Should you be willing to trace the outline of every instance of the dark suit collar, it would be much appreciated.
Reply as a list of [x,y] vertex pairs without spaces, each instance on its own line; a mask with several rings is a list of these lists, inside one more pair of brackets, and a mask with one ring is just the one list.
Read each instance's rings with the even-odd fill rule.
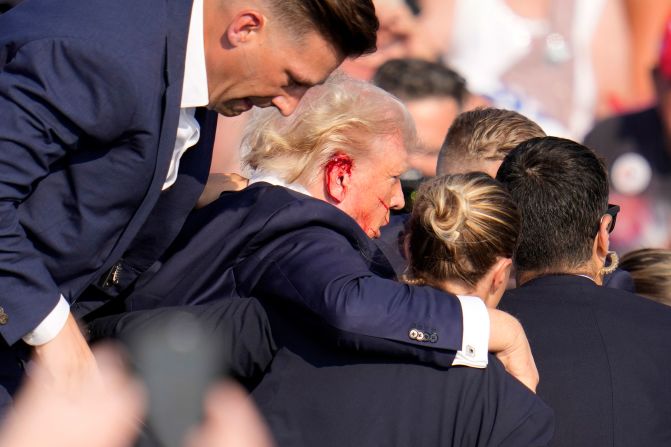
[[577,286],[598,287],[598,285],[588,278],[583,276],[571,274],[549,274],[545,275],[542,275],[531,280],[518,287],[521,288],[543,286]]
[[176,1],[167,1],[167,14],[168,26],[165,73],[167,86],[175,83],[180,85],[180,101],[181,99],[181,86],[183,82],[184,67],[186,52],[186,46],[192,7],[192,0],[180,0]]

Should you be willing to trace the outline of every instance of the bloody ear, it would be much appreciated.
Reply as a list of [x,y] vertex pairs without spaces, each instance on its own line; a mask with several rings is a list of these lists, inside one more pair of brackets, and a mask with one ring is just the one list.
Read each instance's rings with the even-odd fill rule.
[[328,161],[324,167],[325,189],[326,197],[336,203],[340,203],[344,200],[348,191],[349,183],[352,171],[353,161],[348,155],[342,154],[337,154]]

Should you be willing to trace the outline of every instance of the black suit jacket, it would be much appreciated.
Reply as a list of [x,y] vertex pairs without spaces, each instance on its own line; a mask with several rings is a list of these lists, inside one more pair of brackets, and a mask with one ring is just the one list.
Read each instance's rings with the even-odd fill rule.
[[506,293],[499,307],[518,317],[526,331],[540,375],[538,394],[556,411],[556,433],[552,446],[671,446],[671,308],[624,291],[597,286],[587,278],[571,275],[540,277]]
[[[212,204],[193,213],[186,222],[182,232],[165,257],[165,262],[155,275],[148,273],[141,277],[129,301],[129,311],[171,305],[199,304],[232,297],[257,297],[265,303],[279,302],[294,309],[294,317],[314,326],[314,334],[332,336],[351,348],[400,354],[443,366],[451,365],[456,350],[461,349],[462,337],[461,306],[455,297],[429,287],[413,287],[397,282],[393,270],[384,256],[353,219],[330,204],[281,187],[258,182],[239,192],[225,194]],[[436,335],[432,340],[420,341],[410,338],[410,331],[416,328]]]
[[[10,345],[30,331],[52,310],[61,293],[71,302],[125,253],[158,203],[174,146],[178,120],[191,1],[26,0],[0,17],[0,230],[0,304],[8,318],[0,327],[0,334]],[[188,157],[197,157],[198,175],[189,172],[187,204],[173,192],[166,208],[179,209],[182,221],[203,188],[211,154],[211,131],[204,130],[203,143]],[[174,227],[164,234],[168,239],[181,225],[177,215]]]
[[320,341],[314,330],[296,321],[293,310],[278,303],[266,302],[266,306],[273,331],[273,337],[280,348],[266,374],[252,395],[279,445],[288,447],[431,446],[543,446],[548,444],[553,434],[553,413],[541,400],[505,371],[499,361],[491,355],[487,369],[456,367],[443,369],[400,361],[394,358],[335,349]]

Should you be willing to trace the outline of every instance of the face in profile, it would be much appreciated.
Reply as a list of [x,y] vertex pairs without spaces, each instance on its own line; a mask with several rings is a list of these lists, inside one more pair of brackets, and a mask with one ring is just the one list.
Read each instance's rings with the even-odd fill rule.
[[354,218],[359,225],[369,237],[376,238],[380,236],[380,228],[389,223],[390,209],[401,209],[404,205],[404,199],[399,176],[407,169],[407,152],[402,137],[398,135],[380,137],[373,139],[370,156],[353,164],[352,169],[351,184],[346,198],[338,207]]
[[266,24],[245,34],[229,52],[227,62],[213,58],[208,59],[208,85],[210,96],[210,108],[225,116],[236,116],[255,107],[275,107],[285,116],[293,112],[304,94],[310,87],[322,83],[340,63],[342,59],[331,44],[317,32],[308,32],[299,38],[290,35],[284,30],[273,30]]
[[436,165],[439,153],[449,127],[459,112],[459,105],[455,99],[448,97],[432,97],[416,100],[407,101],[406,106],[414,121],[417,131],[418,138],[421,144],[417,151],[410,154],[409,161],[410,167],[418,170],[426,177],[436,176]]

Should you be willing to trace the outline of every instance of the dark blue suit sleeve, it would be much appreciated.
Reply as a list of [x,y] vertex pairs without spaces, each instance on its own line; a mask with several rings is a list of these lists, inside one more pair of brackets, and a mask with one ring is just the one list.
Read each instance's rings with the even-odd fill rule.
[[[82,139],[100,144],[102,148],[106,142],[120,137],[132,122],[134,87],[125,71],[123,61],[103,52],[92,43],[63,39],[35,41],[14,49],[0,73],[0,303],[8,317],[7,323],[0,326],[0,333],[8,344],[12,344],[37,326],[54,307],[59,298],[60,292],[42,260],[40,255],[19,219],[18,209],[29,196],[36,184],[54,170],[62,168],[70,152],[76,151]],[[67,225],[67,222],[52,222],[45,225]]]
[[[365,351],[373,350],[386,353],[413,357],[421,361],[444,366],[450,366],[456,350],[461,349],[463,328],[461,307],[456,297],[428,287],[415,287],[377,276],[371,272],[365,255],[355,249],[344,237],[333,231],[316,227],[280,237],[256,252],[252,261],[242,263],[237,273],[242,283],[255,284],[249,294],[275,300],[287,300],[306,309],[339,332],[340,342]],[[418,342],[408,335],[413,328],[437,335],[432,341]]]

